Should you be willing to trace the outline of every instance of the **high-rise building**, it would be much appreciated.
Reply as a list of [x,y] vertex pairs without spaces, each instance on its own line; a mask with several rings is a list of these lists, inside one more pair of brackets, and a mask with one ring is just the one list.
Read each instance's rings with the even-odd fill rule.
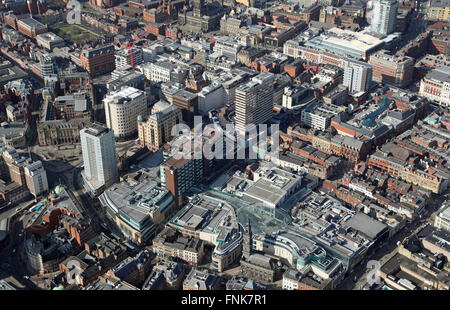
[[372,66],[364,62],[356,61],[348,59],[347,58],[344,69],[344,74],[343,85],[347,87],[350,93],[355,92],[367,91],[369,87],[372,80]]
[[201,157],[198,159],[194,158],[194,154],[191,154],[191,158],[186,157],[178,159],[174,157],[171,157],[162,164],[160,169],[161,173],[161,184],[172,193],[179,207],[182,201],[182,196],[189,191],[192,187],[200,182],[203,177],[203,158]]
[[49,188],[48,185],[47,175],[45,170],[41,161],[36,161],[24,167],[25,178],[27,186],[30,192],[33,196],[37,197],[41,194],[48,191]]
[[373,3],[374,7],[372,13],[372,22],[371,27],[373,31],[379,34],[387,35],[395,31],[396,19],[397,14],[398,4],[397,0],[379,0]]
[[147,97],[144,91],[131,87],[125,86],[119,90],[108,93],[103,100],[105,109],[106,121],[106,126],[114,131],[115,137],[120,138],[126,138],[134,136],[137,132],[137,117],[140,115],[147,115]]
[[236,90],[236,129],[240,134],[245,133],[246,129],[249,124],[259,125],[265,122],[272,117],[273,105],[273,92],[275,75],[269,72],[264,72],[252,78],[252,80],[240,86]]
[[84,166],[84,171],[82,172],[85,188],[91,196],[96,196],[102,192],[104,188],[113,183],[117,180],[118,176],[117,158],[115,146],[114,134],[112,130],[97,124],[92,124],[92,125],[80,131],[80,136]]

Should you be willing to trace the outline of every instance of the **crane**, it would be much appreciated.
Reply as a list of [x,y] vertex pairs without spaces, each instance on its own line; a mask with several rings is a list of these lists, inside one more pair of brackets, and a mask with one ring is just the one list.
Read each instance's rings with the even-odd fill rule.
[[130,52],[131,67],[134,69],[134,60],[133,51],[132,49],[135,45],[138,42],[144,37],[145,33],[143,35],[139,36],[138,35],[138,40],[137,40],[131,45],[128,39],[126,39],[128,45],[124,48],[127,48]]

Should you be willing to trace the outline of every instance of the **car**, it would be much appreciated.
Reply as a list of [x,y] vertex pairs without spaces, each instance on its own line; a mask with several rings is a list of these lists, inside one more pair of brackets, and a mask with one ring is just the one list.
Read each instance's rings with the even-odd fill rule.
[[16,211],[20,211],[22,209],[20,208],[16,208]]
[[15,247],[12,251],[12,253],[15,253],[16,251]]
[[29,276],[25,275],[23,278],[28,280],[29,278]]

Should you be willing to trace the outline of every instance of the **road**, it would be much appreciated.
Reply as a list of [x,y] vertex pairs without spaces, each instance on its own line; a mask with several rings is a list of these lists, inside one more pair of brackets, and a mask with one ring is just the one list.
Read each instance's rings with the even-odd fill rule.
[[29,280],[24,278],[24,276],[32,276],[28,271],[24,262],[24,246],[23,240],[24,236],[22,230],[24,229],[21,217],[11,223],[12,227],[10,234],[11,242],[4,248],[0,250],[0,279],[4,279],[12,284],[19,289],[36,289],[35,285]]
[[[397,242],[402,241],[407,237],[416,233],[428,224],[433,224],[435,215],[440,212],[440,208],[445,199],[446,199],[444,195],[434,196],[429,200],[429,204],[422,216],[411,223],[407,223],[404,228],[386,243],[382,244],[382,246],[375,249],[374,253],[372,254],[361,263],[357,265],[351,273],[347,275],[343,282],[338,285],[337,289],[344,290],[352,290],[350,289],[360,290],[367,281],[367,274],[370,270],[366,268],[368,260],[375,260],[379,261],[381,266],[397,253]],[[356,276],[357,282],[353,281]]]

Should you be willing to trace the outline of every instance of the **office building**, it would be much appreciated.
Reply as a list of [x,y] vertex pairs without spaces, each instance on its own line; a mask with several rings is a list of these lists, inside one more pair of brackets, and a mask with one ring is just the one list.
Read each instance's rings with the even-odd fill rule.
[[236,90],[236,130],[242,134],[245,133],[247,126],[250,124],[258,125],[264,123],[273,116],[273,92],[275,75],[269,72],[264,72],[252,78],[252,80],[240,86]]
[[198,94],[198,112],[202,114],[202,115],[206,115],[209,111],[222,108],[221,107],[225,104],[224,99],[225,94],[224,93],[224,89],[221,83],[215,81],[202,89]]
[[118,177],[117,157],[116,153],[114,135],[113,131],[107,128],[97,124],[92,124],[92,125],[80,131],[80,135],[84,167],[82,174],[84,182],[84,186],[90,195],[95,196],[101,193],[103,189],[116,181]]
[[347,87],[350,93],[354,93],[367,91],[372,81],[372,66],[364,62],[356,61],[347,59],[345,64],[344,73],[343,85]]
[[183,119],[188,125],[192,125],[194,117],[197,113],[198,109],[198,94],[193,93],[188,91],[184,89],[182,89],[173,94],[172,99],[172,103],[180,108],[182,112]]
[[301,113],[301,122],[308,127],[324,131],[330,126],[332,118],[342,112],[341,111],[338,106],[333,105],[329,104],[326,104],[323,102],[314,101],[306,107]]
[[199,265],[202,263],[204,255],[204,242],[198,238],[192,237],[186,237],[177,231],[170,227],[166,227],[163,231],[158,234],[152,241],[153,246],[153,250],[160,258],[178,258],[191,265]]
[[411,83],[414,67],[414,59],[410,57],[406,56],[396,56],[390,55],[387,50],[382,50],[377,53],[371,56],[368,62],[372,67],[373,72],[372,74],[372,78],[375,82],[387,84],[390,84],[397,87],[405,87]]
[[53,48],[57,47],[61,47],[65,46],[65,40],[51,32],[47,32],[47,33],[40,34],[36,36],[36,40],[37,44],[51,51]]
[[374,2],[374,8],[372,12],[373,16],[372,17],[371,29],[376,33],[384,35],[387,35],[395,31],[396,23],[396,18],[397,14],[398,4],[397,0],[379,0]]
[[115,60],[114,56],[115,50],[114,45],[108,45],[102,47],[88,50],[84,50],[80,55],[80,63],[81,67],[85,70],[92,76],[100,75],[111,72],[115,69]]
[[150,150],[156,151],[159,150],[161,146],[170,140],[173,126],[180,123],[182,120],[182,111],[175,105],[171,105],[162,101],[158,101],[152,108],[151,114],[146,119],[139,115],[137,123],[139,142],[141,147],[146,147]]
[[143,54],[142,49],[134,46],[131,49],[127,48],[123,48],[115,51],[115,67],[116,69],[120,69],[128,67],[132,67],[134,68],[138,65],[142,64],[143,62]]
[[136,135],[137,131],[137,119],[139,115],[147,115],[147,97],[144,91],[131,87],[125,86],[119,90],[108,93],[103,100],[104,106],[105,108],[106,122],[107,127],[114,131],[115,138],[125,139]]
[[27,186],[31,194],[35,197],[37,197],[49,190],[48,184],[47,175],[45,170],[41,161],[36,161],[24,167],[25,178]]
[[191,187],[199,183],[203,177],[203,158],[196,159],[192,153],[190,157],[184,156],[182,158],[178,159],[171,157],[163,163],[161,165],[161,184],[167,188],[172,194],[180,206],[182,200],[182,196],[189,191]]

